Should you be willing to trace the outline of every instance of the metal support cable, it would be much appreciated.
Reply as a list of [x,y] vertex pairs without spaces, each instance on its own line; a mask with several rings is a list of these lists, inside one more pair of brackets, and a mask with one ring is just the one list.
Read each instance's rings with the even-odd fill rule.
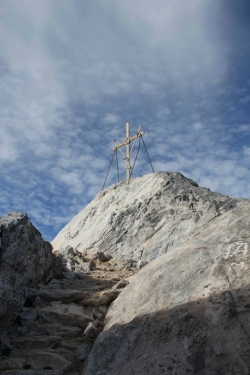
[[139,143],[137,152],[133,165],[130,175],[130,179],[131,178],[135,165],[139,152],[140,148],[140,137],[139,139]]
[[103,185],[102,190],[104,189],[107,178],[112,164],[115,152],[114,150],[113,154],[108,170],[108,171]]
[[144,141],[143,136],[141,136],[145,149],[150,163],[153,173],[155,173],[154,169],[153,168],[152,163],[149,156],[146,146]]
[[115,151],[116,153],[116,160],[117,168],[118,182],[120,181],[119,178],[119,172],[118,159],[117,150]]
[[135,144],[137,139],[135,139],[133,143],[132,147],[130,151],[130,155],[131,155]]

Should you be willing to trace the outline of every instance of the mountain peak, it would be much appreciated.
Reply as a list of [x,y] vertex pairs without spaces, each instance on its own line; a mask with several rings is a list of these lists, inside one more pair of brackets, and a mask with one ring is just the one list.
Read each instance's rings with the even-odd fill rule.
[[212,221],[219,220],[225,213],[234,209],[241,200],[233,199],[205,188],[199,187],[197,183],[179,173],[171,172],[158,172],[136,178],[129,183],[121,182],[113,185],[100,192],[93,201],[71,220],[61,231],[52,242],[53,247],[58,250],[61,246],[69,245],[73,247],[84,255],[89,256],[101,251],[114,258],[120,263],[125,263],[129,258],[138,263],[142,260],[148,262],[167,252],[171,248],[182,245],[187,241],[199,241],[197,233],[204,230]]

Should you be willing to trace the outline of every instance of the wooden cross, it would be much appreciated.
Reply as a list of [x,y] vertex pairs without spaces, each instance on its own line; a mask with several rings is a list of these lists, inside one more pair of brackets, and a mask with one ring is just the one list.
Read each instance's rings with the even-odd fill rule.
[[125,168],[126,170],[126,182],[129,183],[130,179],[130,172],[131,168],[130,163],[130,154],[131,156],[130,147],[130,143],[138,138],[143,136],[146,133],[143,131],[141,131],[141,126],[139,127],[138,132],[137,134],[131,137],[130,136],[130,123],[128,122],[126,122],[126,137],[125,141],[119,144],[113,148],[113,151],[115,151],[123,146],[126,146],[126,158],[125,156],[126,162]]

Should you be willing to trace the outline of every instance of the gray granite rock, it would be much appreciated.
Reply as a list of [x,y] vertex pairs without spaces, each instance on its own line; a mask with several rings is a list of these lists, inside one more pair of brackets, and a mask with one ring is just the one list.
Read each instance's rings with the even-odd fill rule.
[[6,216],[0,218],[1,236],[0,261],[0,332],[10,324],[17,315],[18,311],[24,302],[26,297],[26,287],[32,287],[41,282],[47,282],[54,277],[58,276],[62,270],[60,259],[55,257],[52,253],[51,245],[43,239],[39,231],[33,226],[25,213],[16,212],[12,212]]

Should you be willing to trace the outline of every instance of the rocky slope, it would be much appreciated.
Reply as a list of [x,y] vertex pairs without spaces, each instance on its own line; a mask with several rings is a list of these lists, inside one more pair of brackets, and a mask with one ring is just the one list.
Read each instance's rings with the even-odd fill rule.
[[250,308],[249,287],[250,201],[245,199],[233,199],[200,187],[194,182],[177,173],[161,172],[133,180],[129,186],[124,183],[114,185],[102,192],[60,232],[53,242],[54,249],[70,243],[79,253],[87,255],[102,251],[108,256],[112,256],[119,264],[129,264],[140,267],[142,261],[148,264],[132,280],[111,306],[106,317],[104,330],[97,339],[93,349],[85,363],[83,375],[100,374],[104,375],[151,374],[249,374],[250,328],[249,320]]
[[200,244],[204,231],[209,234],[209,228],[212,223],[218,223],[220,230],[216,232],[219,239],[227,242],[237,234],[228,227],[241,215],[241,208],[237,208],[240,204],[243,208],[245,200],[232,199],[227,196],[212,192],[208,189],[199,187],[195,182],[178,173],[159,172],[134,179],[128,186],[124,181],[114,185],[99,193],[96,198],[67,225],[60,232],[52,242],[54,249],[58,249],[65,245],[70,245],[79,252],[87,256],[92,255],[99,251],[113,257],[120,263],[125,263],[129,260],[134,261],[135,264],[141,261],[149,262],[170,250],[186,242]]
[[250,322],[250,272],[250,201],[246,199],[233,199],[200,187],[193,181],[178,173],[160,172],[132,180],[129,185],[119,183],[104,190],[60,232],[53,242],[54,254],[63,259],[64,271],[62,278],[50,281],[47,285],[41,284],[38,289],[28,288],[26,292],[26,304],[15,322],[2,336],[2,355],[0,359],[0,373],[7,375],[120,375],[141,374],[158,375],[162,374],[175,375],[193,374],[210,375],[239,374],[246,375],[250,373]]
[[48,242],[44,241],[40,233],[31,223],[26,214],[18,212],[13,212],[5,216],[0,218],[0,231],[1,235],[0,252],[0,298],[1,302],[0,307],[0,334],[13,320],[17,314],[18,310],[23,304],[25,300],[25,291],[26,287],[31,287],[36,285],[40,282],[47,282],[55,276],[60,274],[62,270],[62,265],[58,257],[52,254],[52,250],[51,246]]
[[0,375],[61,375],[65,374],[80,375],[84,361],[90,352],[94,341],[103,328],[103,321],[110,303],[118,296],[120,292],[128,283],[125,279],[135,272],[131,269],[122,269],[111,262],[103,262],[86,259],[80,259],[71,252],[70,259],[74,259],[86,272],[68,271],[64,272],[60,278],[52,279],[47,285],[39,284],[37,288],[27,288],[25,305],[19,312],[18,317],[2,336],[0,348]]

